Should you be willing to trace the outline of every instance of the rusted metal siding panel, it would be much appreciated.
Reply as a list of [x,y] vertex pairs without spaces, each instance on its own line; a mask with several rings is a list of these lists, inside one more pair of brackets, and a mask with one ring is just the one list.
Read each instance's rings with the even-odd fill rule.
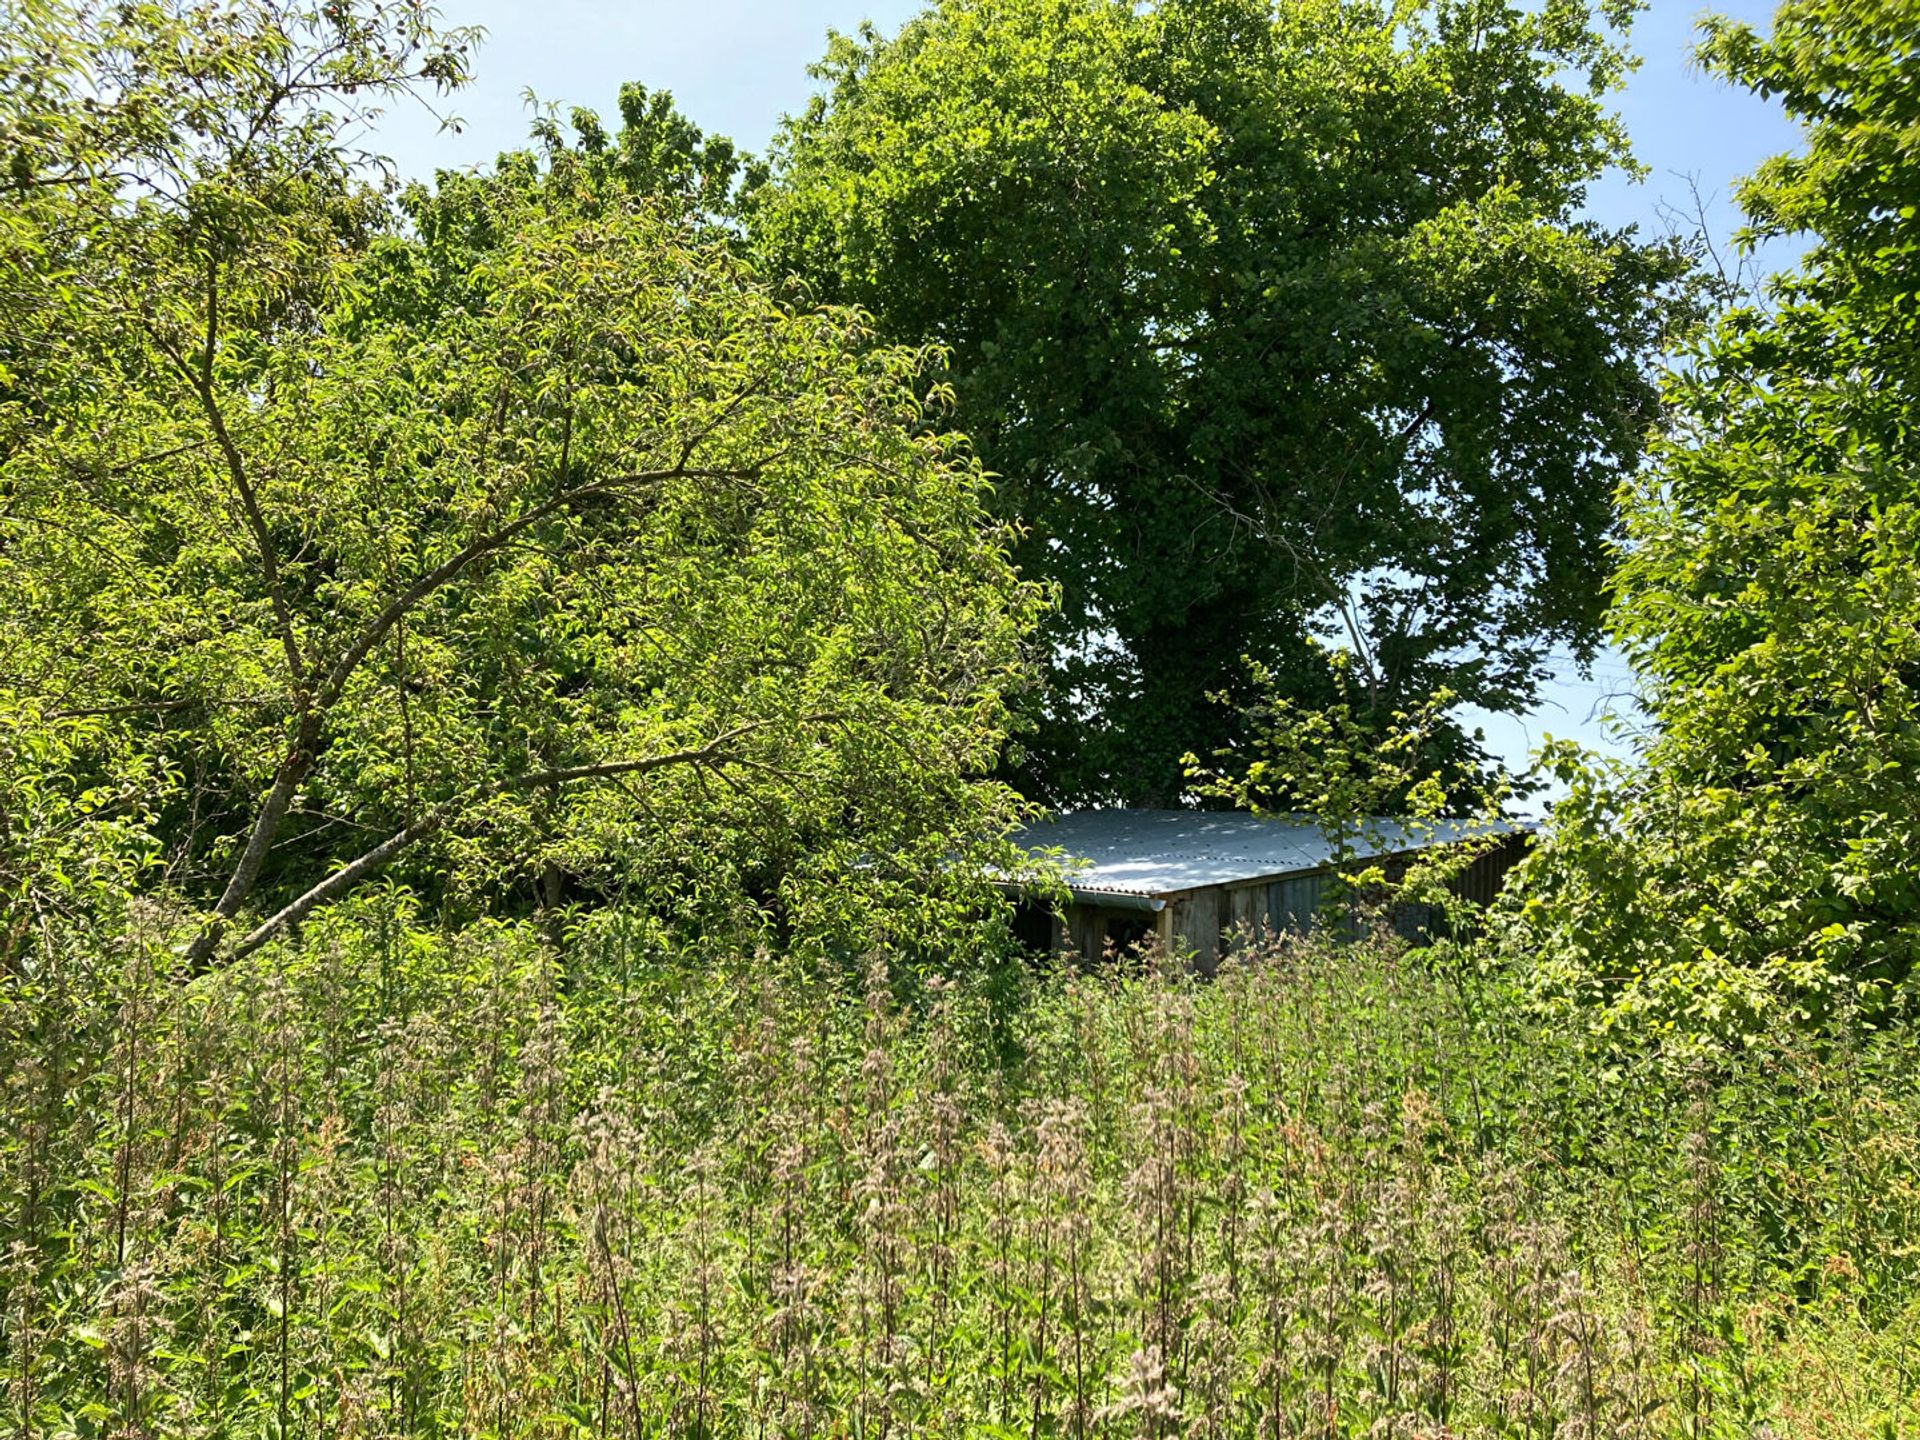
[[[1476,907],[1484,908],[1492,905],[1500,895],[1512,870],[1526,854],[1532,842],[1530,834],[1516,834],[1505,838],[1502,842],[1477,858],[1451,885],[1453,891]],[[1444,931],[1445,926],[1437,926],[1437,930]]]
[[1525,855],[1531,843],[1531,835],[1517,834],[1504,838],[1501,843],[1476,859],[1456,884],[1456,890],[1466,899],[1480,906],[1491,905],[1504,887],[1509,873]]

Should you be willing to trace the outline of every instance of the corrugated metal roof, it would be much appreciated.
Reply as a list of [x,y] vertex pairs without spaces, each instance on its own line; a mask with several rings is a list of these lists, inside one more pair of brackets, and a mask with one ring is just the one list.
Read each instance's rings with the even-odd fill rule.
[[[1130,809],[1100,809],[1068,813],[1024,828],[1015,838],[1029,851],[1056,848],[1066,853],[1067,882],[1074,893],[1159,896],[1216,885],[1242,883],[1323,869],[1331,862],[1335,848],[1317,822],[1303,818],[1258,816],[1242,812]],[[1466,822],[1446,821],[1415,833],[1394,820],[1369,821],[1365,835],[1354,840],[1353,853],[1362,857],[1403,852],[1477,833]]]

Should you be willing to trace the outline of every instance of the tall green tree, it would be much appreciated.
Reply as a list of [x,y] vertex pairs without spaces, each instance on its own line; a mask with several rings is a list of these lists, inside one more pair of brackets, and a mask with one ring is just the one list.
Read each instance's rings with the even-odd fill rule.
[[1239,726],[1209,695],[1248,696],[1244,656],[1304,703],[1332,698],[1321,633],[1353,650],[1369,708],[1383,717],[1443,688],[1494,709],[1526,704],[1553,645],[1586,654],[1597,640],[1615,484],[1636,471],[1657,404],[1646,366],[1686,312],[1677,249],[1581,218],[1587,183],[1632,160],[1605,97],[1626,72],[1626,3],[1336,0],[942,0],[894,35],[837,36],[817,71],[824,91],[777,139],[771,181],[749,206],[755,244],[825,298],[866,307],[884,336],[947,346],[958,420],[997,479],[1000,513],[1021,523],[1024,573],[1057,585],[1048,700],[1018,772],[1044,798],[1164,803],[1181,790],[1180,756],[1229,744]]
[[[400,214],[345,149],[360,95],[455,73],[420,10],[376,4],[305,9],[249,3],[45,13],[68,69],[51,87],[9,53],[6,302],[15,314],[0,422],[0,799],[8,900],[32,911],[72,903],[60,849],[133,819],[124,844],[205,913],[189,947],[201,963],[244,952],[387,868],[482,900],[567,872],[661,907],[826,929],[858,923],[861,899],[885,896],[903,925],[934,911],[966,848],[1007,828],[1016,800],[984,777],[995,762],[1036,596],[1014,576],[976,464],[935,423],[916,351],[876,345],[849,311],[785,307],[675,197],[644,199],[580,166],[533,186],[515,172],[410,191]],[[64,94],[132,107],[131,141],[72,142]]]
[[1641,767],[1615,784],[1586,773],[1536,861],[1517,937],[1526,952],[1549,957],[1539,976],[1549,994],[1593,1001],[1608,1024],[1650,1023],[1691,1035],[1734,1036],[1778,1011],[1813,1016],[1837,1006],[1879,1008],[1910,989],[1920,948],[1920,433],[1920,11],[1904,0],[1788,0],[1765,37],[1743,23],[1709,20],[1699,53],[1712,72],[1779,101],[1802,126],[1803,150],[1770,160],[1740,188],[1749,242],[1802,233],[1812,241],[1800,266],[1729,312],[1668,380],[1682,422],[1647,478],[1623,493],[1631,537],[1618,576],[1614,628],[1641,668],[1657,736]]

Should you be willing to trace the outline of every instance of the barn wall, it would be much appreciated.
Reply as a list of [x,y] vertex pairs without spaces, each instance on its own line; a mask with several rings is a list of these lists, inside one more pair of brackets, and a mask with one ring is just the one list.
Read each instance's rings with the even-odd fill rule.
[[1326,876],[1316,874],[1293,877],[1283,881],[1212,887],[1196,891],[1170,904],[1167,939],[1190,950],[1199,969],[1210,974],[1223,956],[1235,952],[1245,937],[1259,938],[1269,932],[1303,931],[1310,925],[1326,889]]
[[1067,908],[1066,920],[1067,949],[1085,958],[1097,958],[1105,952],[1105,912],[1093,906],[1075,904]]
[[1204,973],[1211,974],[1219,961],[1226,895],[1225,887],[1210,887],[1195,891],[1170,905],[1173,913],[1169,928],[1170,939],[1174,947],[1191,951],[1196,967]]
[[[1159,913],[1078,903],[1067,907],[1064,923],[1054,926],[1053,948],[1093,959],[1105,955],[1112,944],[1119,948],[1150,938],[1191,953],[1198,969],[1210,975],[1241,934],[1303,932],[1312,925],[1330,884],[1324,871],[1273,881],[1204,888],[1173,900]],[[1481,857],[1456,883],[1455,890],[1477,905],[1490,904],[1530,842],[1526,835],[1516,835]],[[1395,929],[1416,944],[1427,937],[1435,918],[1422,907],[1406,907],[1395,918]],[[1404,869],[1404,860],[1389,869]]]
[[1502,889],[1510,872],[1526,854],[1532,842],[1532,835],[1523,832],[1509,835],[1497,846],[1478,858],[1453,888],[1464,898],[1480,906],[1491,905]]
[[1304,932],[1310,927],[1326,894],[1329,879],[1324,873],[1310,873],[1276,882],[1266,887],[1269,899],[1268,923],[1275,932]]
[[1163,934],[1161,916],[1149,911],[1131,908],[1107,907],[1084,903],[1074,903],[1066,907],[1064,922],[1056,927],[1054,946],[1056,953],[1071,952],[1085,959],[1101,958],[1111,949],[1126,950]]
[[1269,926],[1270,886],[1256,884],[1233,887],[1227,891],[1226,912],[1224,916],[1225,948],[1229,951],[1237,950],[1248,938],[1257,939]]

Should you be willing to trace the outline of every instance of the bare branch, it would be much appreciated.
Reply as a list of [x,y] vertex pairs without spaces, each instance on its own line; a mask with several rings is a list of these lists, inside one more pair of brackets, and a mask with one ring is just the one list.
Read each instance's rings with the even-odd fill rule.
[[279,703],[278,697],[240,697],[229,699],[213,697],[189,696],[165,700],[143,701],[65,709],[50,712],[44,717],[50,721],[121,716],[140,714],[161,714],[199,707],[211,709],[236,709],[264,707]]

